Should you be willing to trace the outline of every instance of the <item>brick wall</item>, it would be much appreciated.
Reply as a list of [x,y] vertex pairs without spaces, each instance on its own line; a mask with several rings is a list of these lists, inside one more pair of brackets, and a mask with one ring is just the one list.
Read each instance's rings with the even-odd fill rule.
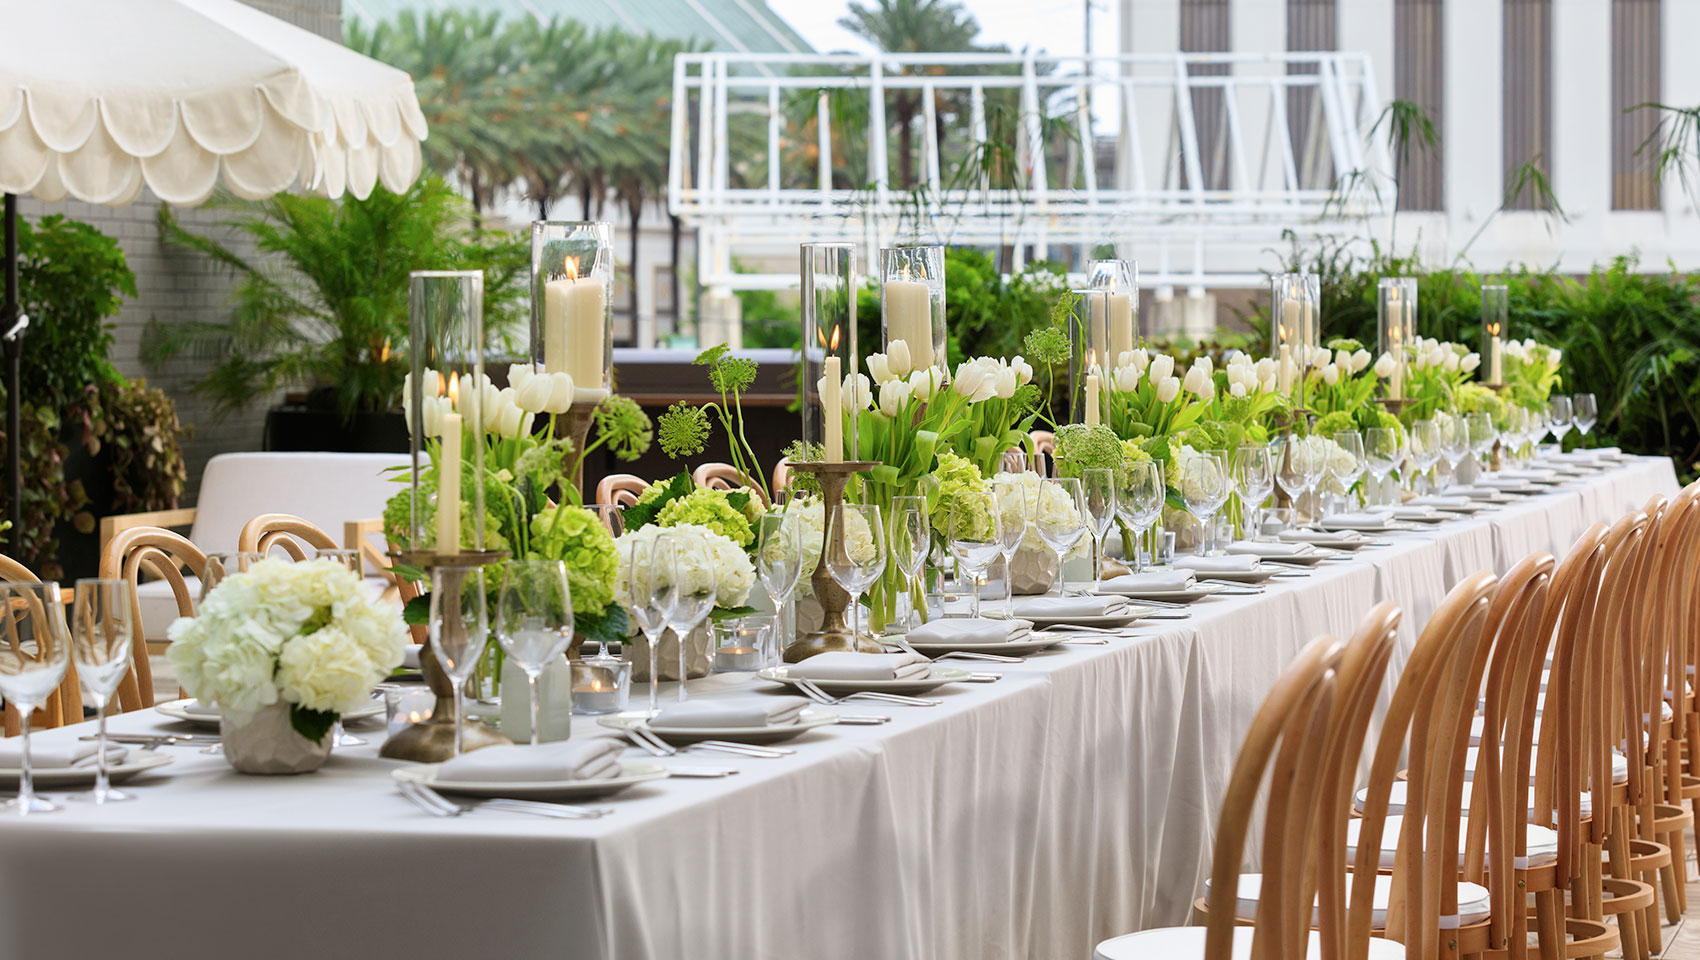
[[[112,360],[122,373],[163,389],[176,400],[181,421],[195,429],[185,448],[190,480],[183,504],[193,505],[203,467],[211,456],[223,452],[260,449],[265,412],[276,396],[256,397],[247,407],[218,418],[209,403],[191,393],[190,384],[207,363],[186,353],[162,367],[142,363],[139,353],[143,331],[151,318],[163,323],[225,318],[233,278],[201,255],[164,245],[155,224],[160,203],[147,191],[127,207],[106,207],[69,200],[52,205],[21,197],[20,215],[32,220],[54,212],[92,224],[119,242],[137,279],[137,297],[126,302],[117,317]],[[341,41],[341,0],[244,0],[251,6],[327,37]],[[218,231],[223,215],[209,210],[179,209],[179,221],[196,232]],[[238,240],[230,244],[240,255],[253,256],[254,245]]]

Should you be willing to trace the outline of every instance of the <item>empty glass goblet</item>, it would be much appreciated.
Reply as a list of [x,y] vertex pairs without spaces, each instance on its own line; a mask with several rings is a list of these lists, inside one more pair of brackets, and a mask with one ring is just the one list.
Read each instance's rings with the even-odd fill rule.
[[100,804],[133,800],[135,795],[111,788],[108,776],[106,725],[108,704],[131,667],[132,631],[132,589],[125,579],[81,579],[76,582],[69,628],[71,655],[84,696],[97,711],[97,779],[92,793],[72,795],[74,799]]
[[1401,464],[1403,457],[1403,447],[1398,429],[1389,427],[1370,427],[1363,432],[1363,444],[1365,465],[1376,482],[1378,502],[1380,498],[1379,491],[1383,482]]
[[849,611],[852,617],[851,631],[853,649],[861,636],[859,602],[862,595],[882,574],[888,559],[881,511],[878,505],[843,503],[835,506],[831,512],[824,549],[829,576],[850,595]]
[[1241,499],[1246,538],[1254,540],[1260,539],[1260,522],[1263,505],[1273,491],[1274,480],[1272,463],[1269,448],[1262,444],[1244,444],[1235,451],[1231,480]]
[[1117,478],[1115,470],[1107,468],[1090,468],[1082,471],[1081,481],[1084,511],[1088,535],[1092,538],[1094,551],[1094,591],[1102,589],[1103,541],[1115,519]]
[[760,518],[756,529],[755,566],[758,577],[774,602],[779,634],[775,639],[776,646],[781,651],[795,639],[795,615],[792,598],[806,568],[811,572],[818,557],[805,558],[803,554],[802,522],[799,514],[783,510],[770,512]]
[[1086,535],[1084,498],[1081,483],[1077,478],[1045,478],[1037,489],[1037,497],[1028,499],[1040,538],[1057,554],[1060,596],[1068,596],[1066,565],[1066,555]]
[[509,560],[503,567],[499,592],[496,631],[501,648],[521,667],[527,677],[531,739],[533,745],[540,743],[541,727],[538,681],[544,670],[567,650],[573,637],[574,619],[569,583],[564,562],[556,560]]
[[1598,410],[1595,395],[1591,393],[1576,393],[1571,396],[1574,426],[1582,436],[1587,436],[1598,420]]
[[1133,542],[1125,546],[1124,553],[1131,559],[1135,573],[1142,569],[1139,544],[1160,516],[1166,496],[1162,463],[1154,460],[1127,461],[1119,484],[1116,505],[1119,519],[1134,532]]
[[981,582],[989,566],[1002,553],[1002,542],[999,535],[997,503],[990,492],[965,493],[953,499],[946,512],[947,541],[959,568],[959,579],[967,579],[972,598],[971,617],[979,618],[981,610]]
[[688,674],[688,639],[711,611],[715,603],[717,586],[713,571],[713,558],[706,552],[707,548],[700,540],[679,538],[675,542],[674,602],[668,622],[679,642],[677,699],[682,702],[687,699],[686,681]]
[[649,677],[649,716],[658,712],[659,668],[658,646],[660,638],[667,628],[675,603],[675,554],[672,539],[663,534],[648,542],[635,540],[631,542],[625,559],[627,573],[625,597],[625,606],[646,640],[648,651]]
[[462,729],[466,719],[464,700],[465,687],[487,645],[489,632],[484,570],[478,566],[445,565],[432,568],[431,575],[429,634],[432,648],[452,687],[455,710],[454,753],[457,757],[463,752]]
[[1005,616],[1014,617],[1013,596],[1013,562],[1025,538],[1030,525],[1027,512],[1027,499],[1022,479],[1019,475],[1001,474],[992,480],[992,491],[996,512],[995,519],[1000,547],[1000,554],[1004,562]]
[[1335,432],[1332,440],[1342,453],[1329,458],[1328,471],[1341,485],[1340,503],[1343,509],[1350,509],[1354,497],[1353,486],[1366,471],[1365,451],[1362,436],[1355,430]]

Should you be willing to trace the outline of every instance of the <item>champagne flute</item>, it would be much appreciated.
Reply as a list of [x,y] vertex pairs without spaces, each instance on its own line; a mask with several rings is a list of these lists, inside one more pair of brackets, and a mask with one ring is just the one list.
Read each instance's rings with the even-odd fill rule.
[[56,811],[61,808],[34,793],[30,753],[30,722],[32,713],[47,701],[64,677],[69,663],[70,653],[59,585],[55,582],[0,582],[0,609],[6,610],[5,635],[0,640],[0,695],[20,715],[22,743],[18,796],[0,805],[0,810],[15,812],[20,816]]
[[878,505],[841,503],[833,508],[824,549],[827,560],[828,573],[850,596],[852,650],[856,649],[860,636],[859,598],[883,573],[887,560],[885,531]]
[[1006,475],[993,478],[992,488],[1000,550],[1005,566],[1005,615],[1014,618],[1013,595],[1013,561],[1026,537],[1029,528],[1027,496],[1021,475]]
[[1549,430],[1562,450],[1563,439],[1573,427],[1574,409],[1573,400],[1568,396],[1560,394],[1549,397],[1548,402]]
[[688,674],[688,638],[708,616],[714,605],[717,587],[712,558],[707,552],[706,546],[701,540],[680,538],[674,542],[674,601],[668,621],[679,643],[679,663],[677,701],[682,702],[687,699],[686,681]]
[[1128,552],[1133,560],[1134,572],[1140,572],[1142,565],[1138,543],[1156,522],[1166,498],[1162,464],[1154,460],[1126,462],[1116,498],[1118,518],[1135,532],[1134,542]]
[[981,613],[980,583],[989,566],[1003,551],[997,519],[997,504],[992,492],[983,491],[964,494],[952,501],[947,509],[947,536],[950,549],[958,564],[959,578],[964,571],[968,574],[971,586],[972,600],[971,617],[978,619]]
[[502,649],[525,671],[528,686],[531,745],[540,744],[541,725],[538,680],[544,670],[567,650],[573,637],[574,619],[568,576],[564,562],[557,560],[509,560],[502,572],[498,601],[497,636]]
[[1212,555],[1204,537],[1213,527],[1212,520],[1225,501],[1227,494],[1227,476],[1220,459],[1213,452],[1198,451],[1182,455],[1180,488],[1182,500],[1188,511],[1198,522],[1200,533],[1195,553],[1200,556]]
[[798,516],[788,511],[774,511],[761,517],[756,528],[755,566],[758,577],[775,603],[779,634],[776,646],[782,652],[795,638],[793,596],[802,576],[806,561],[803,555],[802,523]]
[[[1416,421],[1411,425],[1409,439],[1410,456],[1416,467],[1419,474],[1429,475],[1441,456],[1441,435],[1439,423],[1434,419],[1423,419]],[[1439,489],[1432,476],[1428,476],[1428,486],[1431,492]]]
[[1598,416],[1598,409],[1595,395],[1591,393],[1575,393],[1571,398],[1574,425],[1581,435],[1586,437],[1597,422]]
[[1386,478],[1398,467],[1403,458],[1402,443],[1397,429],[1388,427],[1371,427],[1363,431],[1363,444],[1365,463],[1376,483],[1378,502],[1380,498],[1379,491]]
[[97,777],[93,792],[73,795],[73,799],[100,804],[133,800],[135,795],[111,788],[108,774],[107,749],[107,706],[131,666],[132,624],[132,593],[129,583],[122,579],[79,579],[75,585],[70,627],[71,655],[84,696],[97,710]]
[[889,541],[892,560],[901,572],[904,583],[900,594],[897,620],[902,629],[894,632],[906,633],[913,618],[912,586],[923,566],[931,545],[930,521],[925,496],[898,496],[893,498],[891,512]]
[[[1058,576],[1061,596],[1068,597],[1068,585],[1066,569],[1066,555],[1086,534],[1084,496],[1079,478],[1043,478],[1037,490],[1037,495],[1029,505],[1041,538],[1056,553],[1058,560]],[[1047,499],[1056,499],[1058,508],[1046,511],[1043,506]]]
[[200,574],[200,587],[196,601],[196,610],[227,576],[247,571],[252,565],[263,559],[261,554],[254,552],[221,552],[208,554]]
[[488,643],[488,620],[484,573],[480,566],[444,565],[431,570],[432,589],[430,602],[429,633],[433,651],[451,684],[455,708],[454,755],[459,756],[463,751],[463,728],[466,718],[464,702],[465,687]]
[[1260,539],[1262,506],[1273,490],[1273,468],[1268,447],[1261,444],[1245,444],[1236,449],[1232,479],[1241,497],[1247,538],[1253,540]]
[[1337,431],[1331,439],[1344,455],[1329,458],[1328,469],[1330,474],[1341,483],[1342,491],[1340,502],[1343,510],[1351,505],[1353,500],[1353,486],[1366,471],[1366,454],[1362,436],[1355,430]]
[[1084,511],[1083,515],[1087,522],[1087,533],[1093,539],[1094,557],[1094,592],[1102,589],[1103,541],[1115,519],[1116,497],[1116,471],[1109,468],[1088,468],[1082,472],[1081,481]]
[[659,676],[658,647],[660,636],[667,628],[674,604],[674,547],[671,539],[663,534],[649,542],[635,541],[631,543],[627,558],[626,607],[647,641],[650,678],[649,701],[649,716],[654,716],[659,710],[658,702]]

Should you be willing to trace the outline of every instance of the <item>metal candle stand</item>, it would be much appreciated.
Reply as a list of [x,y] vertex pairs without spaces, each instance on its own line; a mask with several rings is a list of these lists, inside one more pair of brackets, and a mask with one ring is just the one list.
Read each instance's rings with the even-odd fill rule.
[[588,442],[588,436],[595,412],[601,402],[599,398],[595,403],[574,403],[565,414],[568,435],[574,445],[574,456],[578,458],[570,481],[583,502],[583,472],[584,468],[583,453]]
[[814,594],[823,611],[823,622],[820,631],[800,636],[783,651],[783,661],[794,663],[824,652],[843,651],[879,653],[882,649],[876,641],[854,635],[847,625],[845,615],[850,599],[849,594],[833,580],[826,567],[826,557],[833,544],[842,543],[844,534],[841,525],[831,523],[835,507],[842,505],[844,492],[851,475],[870,471],[879,464],[865,461],[835,462],[800,462],[789,465],[793,471],[813,474],[818,477],[822,491],[823,521],[830,525],[830,542],[824,547],[811,578]]

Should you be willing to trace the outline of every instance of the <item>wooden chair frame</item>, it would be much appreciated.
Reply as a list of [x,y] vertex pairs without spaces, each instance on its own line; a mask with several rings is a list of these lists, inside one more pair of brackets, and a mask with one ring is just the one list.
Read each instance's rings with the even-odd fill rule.
[[[31,717],[32,729],[48,729],[81,721],[83,717],[80,683],[74,663],[69,664],[64,678],[43,706],[34,711]],[[12,558],[0,555],[0,581],[31,583],[40,582],[39,578],[25,566]],[[21,719],[18,709],[10,708],[4,711],[3,730],[6,738],[21,734]]]
[[139,602],[134,590],[144,568],[170,583],[181,616],[194,616],[196,598],[192,596],[183,573],[184,568],[197,577],[203,573],[206,562],[205,554],[184,536],[161,528],[144,526],[125,529],[112,538],[103,549],[100,562],[101,578],[127,580],[132,588],[133,645],[131,669],[120,684],[118,702],[121,713],[154,706],[153,680],[148,650],[143,634]]

